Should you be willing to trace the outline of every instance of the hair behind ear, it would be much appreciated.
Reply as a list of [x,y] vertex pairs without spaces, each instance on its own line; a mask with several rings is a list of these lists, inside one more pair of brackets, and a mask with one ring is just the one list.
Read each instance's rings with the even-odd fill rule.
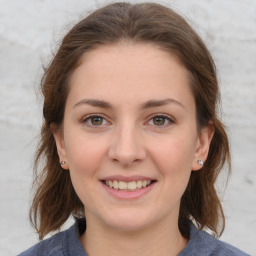
[[179,226],[181,230],[185,230],[187,225],[187,220],[190,219],[194,220],[197,225],[200,229],[209,228],[214,232],[216,237],[220,236],[223,232],[225,227],[225,218],[222,206],[218,195],[215,188],[215,182],[220,172],[227,162],[229,175],[231,168],[231,162],[228,138],[223,125],[220,120],[216,118],[213,120],[215,131],[210,146],[207,160],[206,160],[202,169],[196,172],[192,172],[188,186],[181,200],[181,205],[179,221]]
[[[59,163],[59,158],[54,138],[48,125],[45,123],[42,128],[41,135],[42,139],[36,154],[34,172],[34,180],[33,185],[36,189],[30,210],[30,220],[39,235],[40,240],[41,239],[50,232],[59,229],[67,220],[70,216],[72,214],[79,217],[83,216],[81,209],[83,209],[83,205],[82,203],[76,194],[72,185],[69,171],[63,170]],[[38,175],[37,170],[40,165],[42,154],[48,160],[42,172]]]

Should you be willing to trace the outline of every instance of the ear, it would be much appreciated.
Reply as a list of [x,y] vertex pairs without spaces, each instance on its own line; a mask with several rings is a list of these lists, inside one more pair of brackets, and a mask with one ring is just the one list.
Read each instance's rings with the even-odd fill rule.
[[206,161],[208,154],[210,146],[210,144],[214,134],[214,126],[212,122],[209,122],[208,126],[202,128],[198,137],[196,148],[196,151],[194,155],[194,158],[192,166],[192,170],[195,171],[199,170],[202,168],[202,164],[200,164],[199,165],[198,160],[202,160],[204,162]]
[[62,168],[67,170],[69,167],[67,157],[66,149],[64,141],[63,133],[61,129],[56,127],[56,126],[53,122],[50,126],[52,132],[54,137],[57,149],[57,150],[59,157],[59,163],[60,163]]

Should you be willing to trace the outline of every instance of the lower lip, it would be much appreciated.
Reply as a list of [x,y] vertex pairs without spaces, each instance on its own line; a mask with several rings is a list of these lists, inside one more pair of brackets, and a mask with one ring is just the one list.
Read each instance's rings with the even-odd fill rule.
[[132,199],[137,199],[143,196],[149,192],[154,186],[157,183],[155,182],[151,183],[150,185],[144,188],[138,189],[134,191],[126,191],[118,190],[111,188],[102,182],[102,183],[104,187],[108,193],[116,198],[121,199],[131,200]]

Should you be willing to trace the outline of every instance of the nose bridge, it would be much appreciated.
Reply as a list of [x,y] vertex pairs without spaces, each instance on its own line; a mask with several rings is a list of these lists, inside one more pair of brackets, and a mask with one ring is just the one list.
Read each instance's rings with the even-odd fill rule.
[[117,161],[121,164],[124,165],[129,165],[133,163],[141,160],[144,159],[145,155],[145,151],[142,138],[140,132],[138,128],[135,123],[129,122],[124,122],[119,125],[118,125],[113,133],[113,138],[109,151],[109,155],[112,160]]

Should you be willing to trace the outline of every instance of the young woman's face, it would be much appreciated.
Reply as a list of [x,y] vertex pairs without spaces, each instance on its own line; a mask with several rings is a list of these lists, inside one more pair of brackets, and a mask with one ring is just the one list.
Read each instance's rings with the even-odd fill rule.
[[66,104],[63,127],[63,133],[55,133],[60,161],[67,161],[63,167],[70,170],[72,182],[77,194],[85,206],[85,214],[88,222],[111,228],[122,230],[137,230],[166,221],[177,222],[181,197],[185,190],[192,170],[198,170],[201,166],[197,163],[199,159],[205,160],[210,142],[210,132],[206,129],[201,134],[197,131],[195,103],[189,82],[187,70],[177,58],[149,44],[128,44],[123,43],[116,46],[102,46],[86,54],[81,65],[74,71],[70,81],[70,89]]

